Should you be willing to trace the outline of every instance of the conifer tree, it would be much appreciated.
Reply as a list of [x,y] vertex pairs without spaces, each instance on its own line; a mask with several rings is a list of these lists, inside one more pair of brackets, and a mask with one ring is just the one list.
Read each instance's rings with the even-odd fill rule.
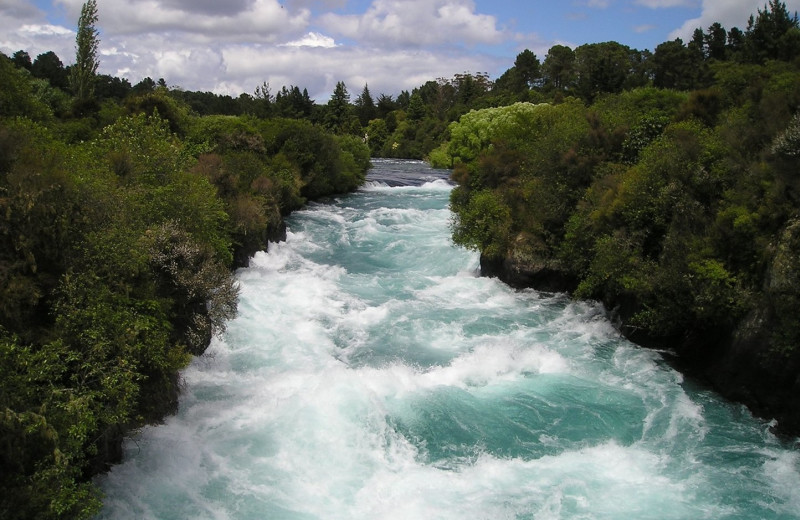
[[350,101],[350,97],[344,82],[339,81],[336,86],[332,95],[327,105],[326,126],[335,133],[344,133],[349,121],[351,110]]
[[376,115],[376,108],[367,84],[365,84],[363,91],[357,98],[355,104],[357,115],[362,126],[367,126],[370,120],[374,119]]

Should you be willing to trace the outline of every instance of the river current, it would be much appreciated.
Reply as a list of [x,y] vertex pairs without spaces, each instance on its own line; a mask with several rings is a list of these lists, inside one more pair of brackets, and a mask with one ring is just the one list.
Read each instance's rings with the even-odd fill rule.
[[496,280],[478,276],[478,255],[453,246],[449,238],[449,186],[445,174],[420,162],[376,160],[364,188],[353,194],[309,206],[289,217],[287,240],[254,257],[249,267],[237,273],[241,291],[238,318],[183,373],[185,384],[178,413],[157,426],[146,427],[126,442],[124,462],[96,480],[107,496],[101,519],[215,520],[314,519],[800,519],[800,451],[797,444],[772,436],[768,422],[755,419],[744,409],[685,379],[656,352],[640,348],[621,338],[598,305],[572,301],[564,295],[514,290]]

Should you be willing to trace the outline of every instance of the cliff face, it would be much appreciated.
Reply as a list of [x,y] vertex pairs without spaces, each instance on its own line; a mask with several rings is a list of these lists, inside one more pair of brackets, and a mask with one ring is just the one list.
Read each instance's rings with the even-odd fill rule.
[[[786,226],[774,245],[763,288],[750,310],[733,328],[687,332],[684,336],[652,337],[629,325],[629,320],[639,309],[636,301],[615,301],[613,308],[606,302],[610,315],[626,338],[644,347],[672,350],[676,355],[674,365],[684,373],[707,383],[726,398],[744,404],[756,415],[768,420],[777,420],[777,432],[788,435],[800,435],[800,344],[793,330],[800,315],[800,297],[797,293],[800,277],[800,219],[794,219]],[[504,259],[481,258],[481,274],[496,277],[515,288],[530,288],[550,292],[572,292],[577,285],[577,278],[554,263],[510,254]]]

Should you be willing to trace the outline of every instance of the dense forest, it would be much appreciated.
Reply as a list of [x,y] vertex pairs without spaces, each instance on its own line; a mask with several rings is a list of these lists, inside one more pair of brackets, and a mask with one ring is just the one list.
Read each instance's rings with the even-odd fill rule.
[[238,97],[168,88],[166,80],[145,78],[137,84],[97,73],[97,3],[89,0],[78,23],[75,64],[66,67],[52,51],[32,58],[23,50],[0,58],[0,468],[0,516],[4,518],[90,518],[101,502],[90,478],[119,458],[122,435],[145,422],[156,421],[176,405],[180,371],[236,313],[237,289],[232,271],[284,233],[283,217],[308,201],[354,189],[362,183],[371,157],[427,158],[433,165],[453,169],[453,240],[481,252],[482,268],[513,283],[604,301],[629,337],[644,344],[676,347],[682,358],[732,398],[740,399],[790,431],[798,431],[800,377],[800,214],[800,30],[797,17],[775,0],[753,15],[744,31],[714,24],[685,43],[677,39],[642,52],[614,42],[552,47],[542,61],[527,49],[499,79],[474,72],[430,81],[412,91],[373,97],[366,84],[353,101],[343,81],[323,105],[292,84],[274,92],[267,82]]

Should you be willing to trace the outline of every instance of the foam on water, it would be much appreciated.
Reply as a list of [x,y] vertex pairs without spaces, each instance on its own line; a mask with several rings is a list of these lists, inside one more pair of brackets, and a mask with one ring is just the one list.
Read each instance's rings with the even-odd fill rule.
[[754,420],[745,410],[685,381],[656,354],[621,340],[600,307],[555,295],[513,290],[495,280],[477,277],[477,255],[452,247],[448,237],[448,185],[441,174],[416,163],[386,161],[372,183],[358,193],[329,204],[314,204],[290,218],[287,240],[254,257],[249,268],[240,271],[240,313],[226,333],[184,371],[185,389],[178,414],[158,426],[146,427],[126,443],[126,460],[97,481],[108,495],[101,518],[116,519],[518,519],[572,519],[797,518],[800,507],[800,459],[798,452],[769,433],[767,424]]

